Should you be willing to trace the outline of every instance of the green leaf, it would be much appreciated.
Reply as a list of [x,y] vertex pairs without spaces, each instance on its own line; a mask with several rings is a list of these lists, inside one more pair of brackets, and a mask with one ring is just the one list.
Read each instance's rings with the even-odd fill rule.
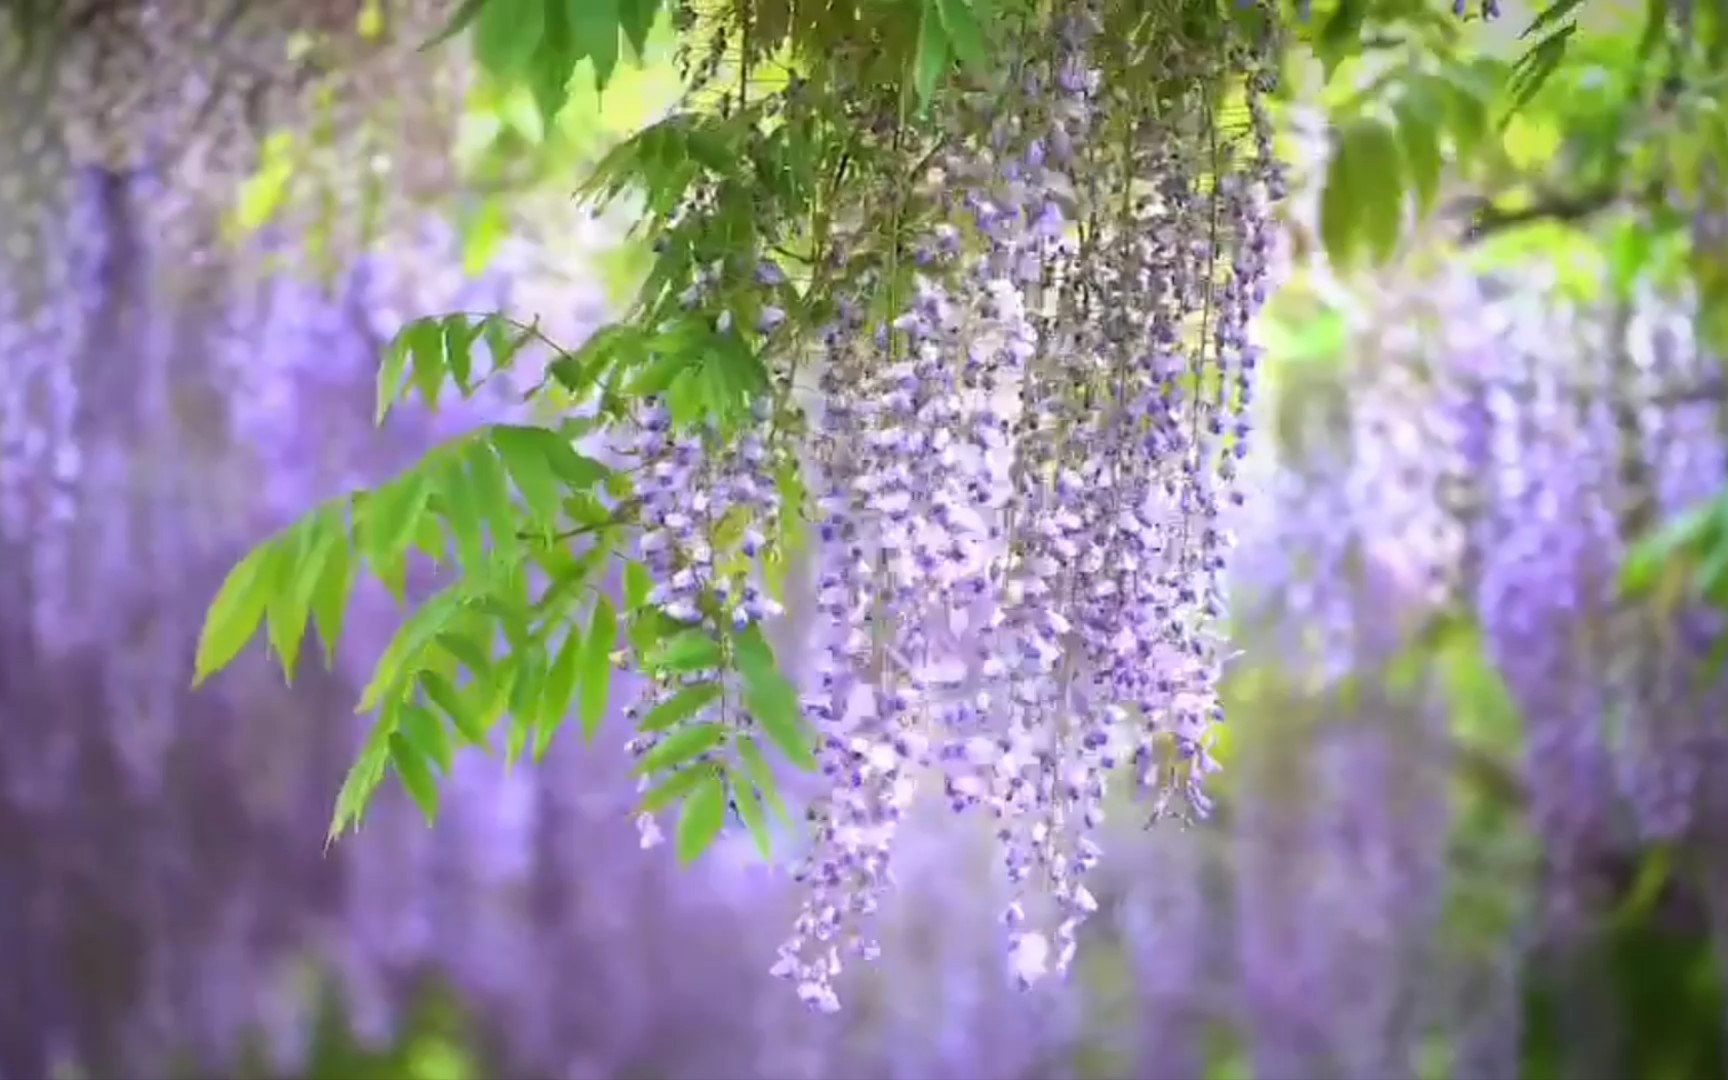
[[469,26],[489,0],[465,0],[438,34],[418,47],[418,51],[427,51],[454,38]]
[[401,733],[393,732],[389,736],[389,756],[404,787],[417,805],[429,824],[435,820],[439,802],[436,782],[425,762],[413,745]]
[[1341,132],[1322,193],[1320,232],[1329,256],[1341,266],[1349,266],[1363,247],[1377,260],[1388,259],[1396,247],[1402,216],[1401,159],[1397,141],[1390,128],[1376,119],[1364,117],[1351,123]]
[[733,803],[757,847],[760,854],[765,861],[772,860],[772,843],[762,802],[754,788],[749,785],[734,782],[731,789]]
[[454,541],[458,566],[467,571],[478,571],[484,563],[483,516],[474,484],[462,458],[454,455],[443,462],[436,475],[435,484],[443,505],[444,518]]
[[391,758],[391,738],[395,732],[394,716],[381,716],[374,724],[360,753],[346,775],[337,797],[326,839],[327,846],[340,836],[347,828],[358,823]]
[[484,747],[486,740],[486,730],[475,710],[443,675],[436,671],[428,670],[420,674],[419,683],[427,699],[446,714],[461,736],[472,745]]
[[637,374],[630,385],[630,393],[637,396],[652,396],[665,392],[672,383],[698,362],[700,357],[690,350],[660,351]]
[[1432,76],[1423,81],[1423,87],[1433,87],[1437,97],[1445,102],[1451,136],[1460,158],[1466,160],[1472,157],[1489,132],[1491,93],[1480,78],[1469,72],[1448,71],[1448,77]]
[[1439,108],[1437,104],[1408,94],[1394,105],[1403,157],[1416,193],[1418,215],[1425,215],[1431,210],[1438,192],[1443,166],[1443,160],[1440,147]]
[[1566,18],[1578,8],[1582,0],[1556,0],[1540,11],[1537,15],[1521,34],[1520,38],[1529,38]]
[[692,717],[720,696],[721,686],[713,682],[704,682],[685,687],[655,706],[643,715],[637,726],[638,731],[645,732],[663,730]]
[[332,547],[343,538],[325,528],[326,516],[321,510],[303,519],[290,530],[279,547],[276,567],[277,585],[267,608],[267,634],[272,649],[278,656],[286,683],[291,684],[311,607],[312,596]]
[[583,647],[580,668],[579,717],[585,737],[591,739],[598,729],[606,710],[611,679],[610,657],[617,635],[616,615],[610,599],[603,595],[596,599]]
[[229,572],[207,612],[196,650],[194,687],[198,686],[213,673],[228,665],[244,647],[264,617],[275,584],[273,576],[276,551],[274,542],[267,542],[252,550]]
[[623,573],[623,588],[626,612],[634,613],[643,607],[653,587],[652,579],[646,568],[634,559],[626,563]]
[[724,660],[722,645],[701,628],[689,628],[675,635],[643,659],[644,666],[653,671],[680,674],[717,668]]
[[543,0],[488,0],[476,22],[474,37],[475,57],[484,69],[506,81],[523,71],[540,44],[544,28]]
[[400,333],[399,338],[404,342],[411,358],[411,376],[428,410],[436,411],[445,373],[444,329],[441,320],[434,318],[422,318],[409,323]]
[[513,764],[534,737],[540,710],[540,700],[546,673],[541,653],[526,652],[516,656],[509,705],[512,722],[507,740],[506,753],[506,765]]
[[631,776],[648,775],[679,767],[722,744],[726,739],[729,730],[725,725],[713,722],[705,722],[684,727],[671,732],[639,761],[632,770]]
[[1622,590],[1631,595],[1648,593],[1655,585],[1663,570],[1684,553],[1693,553],[1712,544],[1724,517],[1728,517],[1728,497],[1700,502],[1687,508],[1650,535],[1636,542],[1623,560],[1620,578]]
[[488,654],[484,648],[452,628],[447,628],[436,635],[435,640],[437,645],[464,666],[477,679],[484,677],[493,670]]
[[422,706],[411,702],[401,705],[399,712],[399,730],[422,756],[435,764],[441,772],[448,773],[453,763],[453,752],[442,726],[435,715]]
[[660,0],[618,0],[619,20],[620,27],[639,60],[644,57],[647,40],[660,6]]
[[921,11],[913,80],[917,100],[921,108],[930,101],[939,82],[949,63],[949,42],[942,23],[938,0],[923,0]]
[[739,673],[744,682],[744,705],[761,725],[768,737],[794,765],[807,771],[814,771],[817,765],[812,749],[809,729],[801,713],[794,688],[780,671],[770,646],[758,626],[753,625],[735,638],[735,657]]
[[655,813],[681,798],[706,779],[714,775],[713,767],[700,767],[674,773],[663,782],[644,793],[636,808],[638,813]]
[[619,0],[566,0],[576,48],[580,53],[589,57],[594,67],[596,91],[603,91],[615,68],[618,58]]
[[744,771],[776,816],[789,828],[792,824],[792,818],[779,795],[777,783],[758,743],[753,737],[746,736],[735,740],[734,744]]
[[549,739],[563,721],[570,708],[576,688],[583,657],[583,641],[580,633],[573,625],[567,633],[560,649],[550,668],[542,694],[539,723],[545,739]]
[[517,521],[504,470],[489,443],[479,439],[470,445],[465,456],[480,512],[490,532],[496,556],[507,565],[516,561],[519,545],[516,531]]
[[806,493],[796,462],[789,460],[781,463],[775,468],[775,482],[780,501],[781,512],[778,516],[778,536],[762,560],[765,579],[771,595],[783,604],[786,599],[786,581],[792,560],[806,548],[808,538],[804,517]]
[[456,614],[461,604],[460,594],[452,589],[446,589],[431,598],[404,621],[386,647],[374,670],[372,678],[362,692],[356,712],[364,712],[376,707],[387,694],[396,689],[406,676],[419,669],[422,651],[433,641]]
[[[465,397],[472,392],[472,346],[484,322],[471,322],[467,316],[458,314],[447,317],[442,324],[443,349],[452,380]],[[486,206],[496,206],[494,202]]]
[[976,74],[983,74],[988,70],[989,61],[983,32],[967,0],[937,0],[937,7],[943,29],[948,40],[959,60]]
[[677,826],[675,844],[678,857],[682,863],[688,864],[708,849],[719,834],[724,823],[726,800],[723,782],[718,774],[711,773],[694,787],[682,806]]
[[1557,70],[1567,50],[1569,41],[1577,29],[1577,24],[1569,24],[1544,39],[1521,57],[1514,67],[1511,85],[1513,100],[1502,120],[1508,120],[1527,106]]
[[344,510],[338,507],[331,511],[331,527],[337,534],[326,555],[322,569],[314,585],[310,601],[313,622],[323,643],[326,666],[334,663],[336,648],[342,632],[348,600],[355,578],[353,550]]
[[1368,0],[1341,0],[1321,32],[1317,50],[1322,60],[1325,76],[1329,81],[1341,60],[1358,52],[1361,44],[1361,32],[1368,14]]
[[387,567],[399,561],[420,524],[420,516],[426,506],[429,490],[426,475],[417,469],[411,469],[395,480],[370,493],[359,516],[362,546],[368,560],[376,572],[383,574]]
[[376,377],[374,423],[380,426],[401,392],[410,356],[408,343],[400,333],[387,347]]
[[498,424],[490,431],[490,440],[532,513],[548,529],[557,519],[562,503],[563,487],[551,465],[546,441],[539,436],[552,434],[546,430]]

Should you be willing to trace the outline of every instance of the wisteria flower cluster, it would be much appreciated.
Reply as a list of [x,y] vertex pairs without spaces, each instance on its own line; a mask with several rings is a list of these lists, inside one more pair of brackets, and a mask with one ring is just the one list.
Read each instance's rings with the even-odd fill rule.
[[[767,25],[749,11],[680,8],[685,100],[601,160],[583,193],[599,201],[636,191],[653,261],[634,307],[575,350],[560,349],[535,322],[456,314],[412,322],[387,349],[377,381],[380,420],[411,387],[433,406],[452,388],[465,397],[546,345],[553,349],[533,398],[557,416],[542,424],[494,424],[449,440],[383,486],[324,503],[241,561],[213,601],[195,663],[200,680],[227,665],[261,624],[287,671],[310,624],[333,648],[358,561],[403,600],[417,552],[450,573],[403,623],[360,698],[377,720],[338,798],[332,837],[354,823],[388,770],[430,816],[458,745],[488,746],[503,719],[505,757],[545,749],[569,715],[594,736],[618,667],[641,678],[628,750],[642,784],[636,815],[646,847],[672,833],[679,858],[697,857],[735,820],[766,855],[790,825],[805,903],[773,966],[816,1009],[837,1009],[836,975],[880,949],[868,927],[892,883],[896,832],[922,794],[987,819],[1012,896],[1002,913],[1013,979],[1026,986],[1069,968],[1089,914],[1108,781],[1121,772],[1160,818],[1205,815],[1223,664],[1226,574],[1260,356],[1248,329],[1268,290],[1271,204],[1284,194],[1269,118],[1280,16],[1264,4],[1148,13],[1131,4],[1026,5],[983,21],[970,0],[924,3],[916,36],[876,23],[894,76],[852,54],[763,85],[779,32],[806,53],[805,28]],[[788,819],[771,753],[818,777],[801,823]],[[600,51],[644,29],[632,18],[569,26],[606,79]],[[779,643],[778,616],[803,601],[820,617],[808,641]],[[515,33],[492,6],[475,16],[483,61],[494,35]]]
[[[761,413],[726,438],[669,434],[666,409],[652,403],[637,417],[640,461],[647,474],[640,554],[655,576],[652,602],[677,621],[729,620],[737,631],[779,610],[748,575],[715,575],[714,520],[737,511],[736,551],[753,557],[779,534],[764,462],[797,454],[812,489],[816,607],[826,625],[801,707],[817,731],[820,771],[828,787],[808,808],[808,851],[795,873],[809,896],[774,969],[820,1010],[839,1008],[833,981],[849,960],[877,954],[868,923],[892,882],[894,836],[920,792],[934,784],[956,811],[977,810],[989,820],[1014,897],[1004,912],[1012,976],[1025,986],[1071,965],[1081,922],[1099,906],[1084,880],[1097,861],[1107,779],[1128,772],[1160,816],[1204,815],[1223,648],[1224,579],[1258,357],[1247,324],[1267,293],[1268,204],[1283,193],[1269,131],[1270,42],[1232,43],[1212,57],[1185,56],[1185,96],[1155,107],[1106,90],[1105,67],[1123,61],[1101,38],[1100,12],[1082,3],[1020,39],[1006,93],[969,106],[940,138],[905,133],[918,163],[893,197],[936,209],[841,288],[811,357],[817,388],[789,399],[797,425]],[[1245,147],[1217,134],[1211,87],[1226,76],[1244,80],[1251,136]],[[641,753],[711,726],[727,705],[720,689],[672,726],[634,743]],[[705,277],[679,299],[685,311],[727,286]],[[758,330],[772,334],[785,312],[764,303]],[[786,434],[794,425],[809,434],[794,448]]]

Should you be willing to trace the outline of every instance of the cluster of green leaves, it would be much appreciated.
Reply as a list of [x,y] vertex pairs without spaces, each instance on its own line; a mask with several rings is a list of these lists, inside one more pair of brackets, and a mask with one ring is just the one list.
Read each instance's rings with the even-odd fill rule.
[[504,80],[518,80],[530,88],[545,118],[554,118],[563,110],[575,72],[586,60],[597,88],[603,88],[611,78],[622,55],[621,37],[639,59],[645,55],[647,40],[661,9],[661,0],[464,0],[439,38],[430,44],[439,44],[471,28],[474,56],[484,70]]
[[[260,628],[290,679],[310,623],[332,659],[359,569],[363,566],[405,604],[408,564],[416,553],[453,579],[411,611],[386,647],[361,695],[359,710],[377,712],[370,734],[338,797],[331,838],[357,822],[388,768],[430,818],[437,811],[437,774],[449,772],[458,747],[492,748],[501,729],[507,764],[531,751],[537,761],[571,712],[591,739],[605,714],[614,667],[632,653],[636,669],[661,680],[715,667],[737,672],[739,709],[794,766],[814,768],[811,734],[760,630],[718,635],[676,623],[645,602],[652,584],[644,567],[624,555],[635,506],[631,477],[579,452],[572,445],[604,419],[593,413],[553,428],[495,423],[441,445],[388,483],[329,501],[257,547],[232,570],[211,606],[195,658],[199,682],[230,663]],[[718,722],[684,726],[645,757],[639,771],[662,781],[643,798],[646,812],[683,800],[678,848],[692,858],[717,835],[726,805],[732,805],[766,851],[765,804],[785,814],[763,749],[755,737]],[[495,316],[455,315],[417,320],[404,328],[387,351],[378,379],[378,417],[413,388],[434,408],[449,385],[469,397],[489,376],[512,366],[538,331]],[[549,369],[567,391],[598,394],[601,373],[653,374],[655,353],[616,327],[575,353],[556,353]],[[688,685],[641,718],[640,731],[659,731],[688,719],[729,692],[722,676]],[[604,588],[611,562],[622,563],[622,599]],[[481,342],[490,354],[483,371],[474,362]],[[714,756],[730,748],[735,766]]]
[[[437,805],[432,770],[448,771],[457,744],[484,746],[505,709],[512,715],[506,754],[512,760],[531,744],[540,754],[578,694],[583,728],[591,735],[605,709],[616,628],[611,602],[593,583],[608,557],[607,533],[619,527],[624,513],[606,497],[614,471],[580,454],[556,431],[534,427],[495,424],[444,444],[381,487],[330,500],[253,550],[229,574],[210,609],[195,658],[199,682],[231,662],[262,624],[270,647],[291,679],[310,620],[331,660],[361,566],[405,603],[409,560],[414,553],[460,572],[456,580],[427,599],[397,629],[361,695],[360,710],[378,710],[371,736],[339,796],[332,837],[358,818],[389,763],[429,816]],[[572,534],[592,535],[596,540],[577,553],[562,541]]]
[[1378,78],[1372,90],[1340,110],[1320,204],[1320,236],[1330,258],[1341,267],[1358,263],[1364,255],[1380,263],[1392,257],[1409,220],[1427,215],[1435,206],[1448,157],[1467,161],[1491,132],[1494,104],[1504,75],[1501,66],[1487,57],[1455,62],[1436,61],[1432,56],[1412,56]]
[[[731,24],[742,37],[741,64],[788,48],[792,55],[815,61],[833,57],[833,46],[854,48],[869,41],[873,33],[889,29],[888,42],[910,37],[906,46],[874,51],[874,62],[892,65],[891,80],[906,77],[922,101],[928,99],[955,59],[980,72],[988,66],[987,28],[993,18],[989,0],[877,0],[872,12],[851,4],[797,4],[792,0],[743,0],[723,6],[718,21]],[[530,88],[546,120],[556,117],[569,99],[572,77],[586,61],[597,89],[604,89],[617,70],[624,41],[639,59],[662,8],[662,0],[465,0],[437,41],[443,41],[471,28],[475,57],[485,71],[503,80],[518,80]],[[703,26],[684,27],[688,34],[701,34]]]

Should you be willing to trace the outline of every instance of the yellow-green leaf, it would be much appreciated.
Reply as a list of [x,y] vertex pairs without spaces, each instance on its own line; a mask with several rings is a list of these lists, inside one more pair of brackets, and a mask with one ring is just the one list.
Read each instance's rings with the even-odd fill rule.
[[265,543],[252,550],[229,572],[207,612],[195,654],[195,686],[231,662],[243,648],[264,617],[275,583],[273,576],[275,553],[275,543]]
[[411,743],[399,732],[392,732],[389,736],[389,749],[390,759],[404,787],[420,809],[429,824],[435,820],[438,807],[438,795],[437,784],[424,759]]
[[435,764],[441,772],[448,773],[453,763],[453,751],[442,725],[436,716],[423,706],[410,702],[402,705],[399,710],[398,729],[422,756]]

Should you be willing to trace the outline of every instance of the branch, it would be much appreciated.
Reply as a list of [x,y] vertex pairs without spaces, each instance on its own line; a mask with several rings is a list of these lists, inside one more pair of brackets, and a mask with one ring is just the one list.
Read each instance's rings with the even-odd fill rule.
[[1614,207],[1623,200],[1625,193],[1614,187],[1606,187],[1578,195],[1547,193],[1528,206],[1515,209],[1501,209],[1488,199],[1463,200],[1454,210],[1469,218],[1462,244],[1478,243],[1496,234],[1545,221],[1551,221],[1563,224],[1576,224]]
[[518,539],[528,541],[547,539],[558,542],[601,531],[610,528],[637,523],[633,512],[640,506],[638,500],[628,499],[618,504],[611,516],[602,521],[590,524],[579,525],[550,535],[527,532],[517,532]]

